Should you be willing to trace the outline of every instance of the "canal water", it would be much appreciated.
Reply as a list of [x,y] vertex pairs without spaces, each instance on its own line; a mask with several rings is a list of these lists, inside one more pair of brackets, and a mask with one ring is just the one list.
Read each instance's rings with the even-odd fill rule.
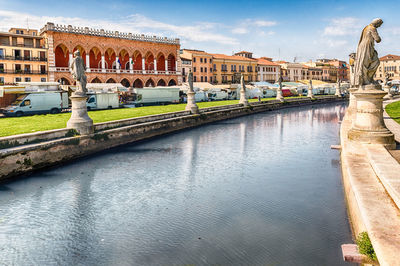
[[124,146],[71,162],[66,165],[36,173],[24,179],[0,185],[0,265],[10,265],[343,265],[340,244],[352,242],[341,180],[339,152],[330,149],[330,145],[339,143],[338,131],[345,109],[344,104],[329,104],[318,106],[287,109],[228,120],[173,134],[148,141]]

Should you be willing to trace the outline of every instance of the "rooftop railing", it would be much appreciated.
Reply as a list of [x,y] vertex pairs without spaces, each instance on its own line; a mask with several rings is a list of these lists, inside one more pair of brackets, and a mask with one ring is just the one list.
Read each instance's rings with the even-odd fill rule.
[[173,44],[180,45],[180,40],[177,38],[170,38],[164,37],[150,36],[142,34],[123,33],[116,31],[110,31],[102,29],[94,29],[86,27],[76,27],[69,25],[60,25],[48,22],[40,31],[40,33],[47,31],[63,32],[68,33],[87,35],[96,36],[133,40],[151,42]]

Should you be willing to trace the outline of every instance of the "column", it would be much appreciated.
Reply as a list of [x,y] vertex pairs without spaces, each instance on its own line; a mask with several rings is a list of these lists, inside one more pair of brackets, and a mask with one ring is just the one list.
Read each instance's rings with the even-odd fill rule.
[[101,62],[102,72],[106,73],[104,72],[106,72],[105,65],[105,58],[103,54],[101,57]]
[[71,53],[69,53],[69,60],[68,64],[69,66],[72,62],[73,58],[73,54]]
[[90,69],[90,58],[88,53],[86,56],[86,70],[87,72],[91,72]]
[[130,73],[133,73],[133,64],[132,63],[133,61],[131,56],[129,59],[129,65]]
[[157,71],[157,61],[158,60],[154,59],[154,70],[155,74],[159,73]]
[[[178,71],[178,61],[176,59],[175,66],[175,71]],[[207,71],[207,73],[208,73],[208,72]]]
[[146,74],[145,65],[145,60],[146,59],[142,58],[142,68],[143,74]]
[[37,42],[37,41],[34,37],[33,42],[33,47],[36,48]]
[[168,73],[168,60],[165,60],[165,69],[167,75]]

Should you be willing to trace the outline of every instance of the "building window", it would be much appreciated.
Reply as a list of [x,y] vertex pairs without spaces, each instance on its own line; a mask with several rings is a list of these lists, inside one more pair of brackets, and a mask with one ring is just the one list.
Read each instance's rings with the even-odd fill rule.
[[211,69],[210,67],[210,73],[214,72],[213,71],[212,67]]
[[4,85],[4,77],[0,77],[0,84],[3,85]]
[[0,49],[0,59],[3,58],[4,58],[4,50],[2,49]]
[[41,82],[46,82],[47,81],[46,78],[41,78]]
[[15,82],[21,82],[21,78],[20,77],[16,77],[15,80]]
[[214,64],[213,69],[214,67],[214,71],[216,71],[216,64]]
[[203,63],[203,58],[200,58],[200,63]]
[[25,82],[31,82],[31,78],[30,77],[26,77],[25,80]]
[[194,69],[193,72],[196,72],[196,67],[192,68]]
[[25,65],[24,68],[24,73],[31,73],[31,69],[30,65]]
[[203,67],[201,67],[200,70],[201,74],[203,71]]
[[204,58],[204,63],[207,63],[207,58]]
[[15,72],[18,73],[22,73],[21,65],[20,64],[16,64],[15,67]]
[[24,50],[24,60],[30,60],[31,55],[30,57],[30,51],[28,50]]
[[210,78],[210,82],[212,82],[213,78],[211,76]]
[[207,82],[207,76],[205,76],[205,82]]
[[0,73],[4,73],[5,69],[4,71],[4,64],[0,64]]
[[21,50],[14,50],[14,53],[15,59],[20,60],[21,58]]
[[201,82],[203,82],[203,76],[201,76]]
[[195,64],[196,60],[196,57],[193,57],[193,61]]
[[187,77],[183,76],[183,82],[186,82],[186,78]]
[[194,82],[198,81],[197,80],[197,77],[195,75],[194,77]]
[[207,68],[204,68],[204,72],[207,73]]

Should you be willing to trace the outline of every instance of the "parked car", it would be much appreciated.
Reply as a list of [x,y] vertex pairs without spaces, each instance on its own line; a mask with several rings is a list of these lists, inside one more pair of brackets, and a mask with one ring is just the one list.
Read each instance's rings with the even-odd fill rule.
[[19,117],[24,115],[33,114],[40,114],[47,113],[56,114],[69,107],[68,100],[68,92],[60,92],[55,92],[31,93],[19,96],[16,101],[9,106],[4,109],[3,113],[7,116],[15,116]]

